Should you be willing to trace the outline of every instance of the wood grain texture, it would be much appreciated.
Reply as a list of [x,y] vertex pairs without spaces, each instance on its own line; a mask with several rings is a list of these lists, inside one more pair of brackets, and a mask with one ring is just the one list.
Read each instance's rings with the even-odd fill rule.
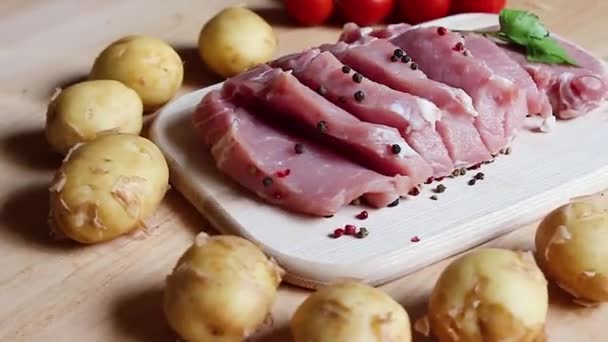
[[[133,33],[151,34],[165,39],[178,47],[185,61],[187,75],[184,92],[220,81],[201,66],[195,48],[196,37],[203,22],[225,6],[243,1],[206,0],[202,1],[86,0],[76,2],[68,0],[5,0],[0,3],[0,61],[4,68],[0,74],[0,193],[0,341],[173,341],[175,337],[165,324],[160,305],[163,279],[196,233],[209,228],[208,223],[176,192],[170,192],[161,207],[148,222],[155,228],[150,234],[127,237],[102,245],[86,247],[68,243],[55,243],[48,239],[45,220],[48,207],[47,187],[53,170],[60,164],[60,158],[49,153],[43,135],[44,116],[48,98],[54,89],[83,78],[89,71],[93,58],[107,44],[120,36]],[[608,15],[608,3],[602,0],[512,0],[510,6],[529,9],[539,14],[552,30],[579,43],[604,59],[608,58],[608,37],[605,33],[605,19]],[[572,307],[559,291],[553,291],[548,330],[550,341],[608,341],[608,306],[591,309]],[[295,28],[278,8],[279,0],[246,1],[250,7],[258,9],[276,28],[280,42],[278,55],[336,39],[339,31],[337,27]],[[448,260],[381,287],[405,306],[414,318],[422,314],[431,286]],[[260,333],[255,341],[290,341],[286,323],[297,306],[308,295],[307,291],[284,285],[274,309],[274,325]],[[530,248],[535,225],[530,225],[491,243],[510,248]]]

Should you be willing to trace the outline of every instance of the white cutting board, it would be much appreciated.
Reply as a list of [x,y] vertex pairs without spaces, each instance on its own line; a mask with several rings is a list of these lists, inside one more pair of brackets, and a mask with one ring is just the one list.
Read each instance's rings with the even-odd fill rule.
[[[432,186],[427,185],[418,197],[401,201],[397,207],[369,211],[369,219],[362,221],[355,218],[361,207],[347,206],[332,218],[313,218],[303,217],[263,203],[216,170],[213,160],[200,142],[191,124],[191,112],[206,92],[221,86],[217,85],[185,95],[170,103],[160,112],[151,129],[151,138],[164,152],[170,165],[172,184],[223,233],[240,235],[258,244],[287,271],[286,281],[299,286],[314,287],[342,278],[352,278],[374,285],[382,284],[511,231],[520,226],[538,219],[552,209],[576,197],[608,189],[608,106],[604,106],[582,118],[567,122],[559,122],[553,132],[548,134],[525,131],[513,142],[513,154],[499,157],[496,162],[476,171],[469,171],[466,176],[442,181],[448,188],[436,201],[430,200]],[[497,25],[497,17],[493,15],[468,14],[445,18],[432,23],[455,29],[474,29]],[[347,237],[333,239],[328,236],[334,229],[349,223],[367,227],[370,233],[366,239]],[[473,186],[466,183],[477,171],[485,172],[485,179]],[[420,242],[410,242],[415,235]]]

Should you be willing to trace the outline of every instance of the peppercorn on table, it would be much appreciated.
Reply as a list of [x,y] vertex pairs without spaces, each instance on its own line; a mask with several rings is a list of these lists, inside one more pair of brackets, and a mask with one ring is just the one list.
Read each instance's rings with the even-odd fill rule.
[[[4,119],[0,127],[0,175],[0,305],[0,340],[15,341],[53,340],[120,341],[167,341],[175,339],[164,318],[161,305],[164,278],[199,231],[209,231],[210,226],[178,192],[170,190],[160,208],[148,221],[149,231],[94,246],[52,241],[48,236],[48,188],[53,172],[61,164],[61,158],[51,153],[44,138],[44,121],[48,99],[56,89],[83,79],[89,73],[93,60],[102,48],[118,37],[135,33],[149,34],[164,39],[176,47],[185,63],[185,82],[180,92],[184,93],[219,82],[201,63],[196,48],[197,35],[204,22],[225,6],[242,2],[224,0],[157,2],[88,0],[77,3],[65,0],[33,1],[4,0],[0,5],[0,60],[5,67],[0,76],[0,108]],[[539,15],[551,30],[575,41],[601,58],[608,59],[608,40],[604,33],[604,20],[608,15],[608,2],[587,0],[575,2],[561,0],[527,1],[513,0],[507,6],[531,10]],[[551,303],[547,331],[550,341],[608,341],[608,305],[591,308],[572,305],[561,292],[551,287]],[[277,0],[246,1],[272,24],[279,37],[277,56],[337,39],[340,27],[297,27],[287,18]],[[414,321],[424,314],[427,298],[434,283],[449,259],[380,287],[403,304]],[[282,284],[273,312],[273,324],[264,328],[252,339],[262,341],[289,341],[288,320],[309,291]],[[532,224],[489,243],[490,245],[531,250],[536,224]],[[415,334],[415,341],[424,341],[425,337]],[[154,119],[154,114],[145,117],[148,122]]]

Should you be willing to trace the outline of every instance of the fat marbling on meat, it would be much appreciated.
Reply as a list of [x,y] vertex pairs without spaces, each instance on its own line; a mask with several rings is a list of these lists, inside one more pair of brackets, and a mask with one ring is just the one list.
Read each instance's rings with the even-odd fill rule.
[[274,120],[289,121],[295,127],[315,138],[323,141],[329,146],[334,146],[360,163],[378,172],[390,176],[399,175],[407,175],[416,183],[422,182],[432,175],[431,167],[412,149],[395,128],[362,121],[334,104],[304,85],[290,73],[263,65],[225,81],[223,88],[224,96],[237,96],[241,99],[263,107],[265,114]]
[[[263,119],[253,110],[244,107],[234,100],[224,98],[219,91],[212,91],[205,96],[193,114],[193,124],[205,144],[209,147],[218,169],[238,183],[269,203],[297,212],[317,216],[333,215],[343,206],[362,196],[368,203],[376,207],[383,207],[392,202],[411,187],[409,177],[403,176],[388,177],[360,166],[304,137],[296,135]],[[295,144],[303,144],[303,153],[296,153],[294,148]]]

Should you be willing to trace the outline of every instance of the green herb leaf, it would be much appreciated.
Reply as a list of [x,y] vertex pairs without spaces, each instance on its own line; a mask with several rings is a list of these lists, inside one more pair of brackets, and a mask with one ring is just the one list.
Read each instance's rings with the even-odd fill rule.
[[539,19],[539,17],[529,12],[509,9],[501,11],[499,19],[501,28],[501,32],[519,44],[525,45],[528,39],[533,38],[541,39],[548,36],[549,34],[548,30],[543,26]]
[[556,64],[569,64],[577,67],[576,61],[569,57],[565,49],[562,48],[556,40],[550,37],[542,39],[531,39],[526,46],[528,60],[532,62]]
[[503,9],[500,14],[499,18],[500,24],[500,30],[491,36],[512,44],[517,45],[525,49],[529,61],[538,63],[555,64],[567,64],[575,66],[577,65],[576,61],[570,57],[565,49],[563,49],[555,39],[551,38],[549,32],[540,21],[539,17],[531,13],[525,11],[509,9]]

